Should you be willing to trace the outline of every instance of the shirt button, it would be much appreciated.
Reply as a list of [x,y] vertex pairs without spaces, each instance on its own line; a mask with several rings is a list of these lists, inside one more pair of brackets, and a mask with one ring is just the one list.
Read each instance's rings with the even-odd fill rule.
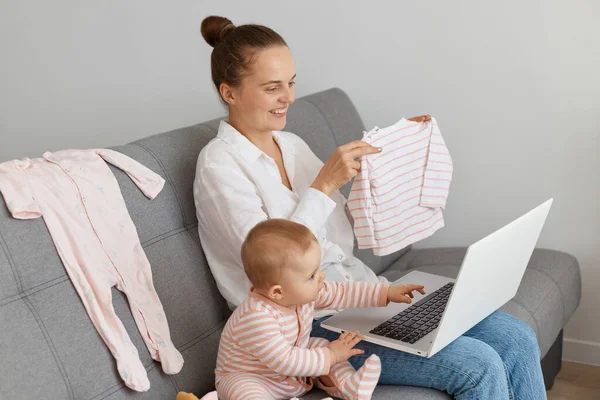
[[338,260],[342,260],[344,257],[344,255],[342,254],[338,254]]
[[350,280],[351,278],[352,277],[348,274],[346,274],[345,278],[346,276],[346,279]]

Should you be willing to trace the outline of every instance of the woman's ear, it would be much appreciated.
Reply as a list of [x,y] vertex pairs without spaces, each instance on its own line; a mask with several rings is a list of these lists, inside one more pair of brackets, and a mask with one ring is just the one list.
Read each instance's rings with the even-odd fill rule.
[[281,300],[283,297],[283,290],[281,286],[282,285],[274,285],[269,288],[267,293],[268,297],[272,300]]
[[235,103],[235,98],[233,88],[232,88],[228,85],[224,83],[221,83],[219,87],[219,91],[221,96],[226,103],[230,105],[234,105]]

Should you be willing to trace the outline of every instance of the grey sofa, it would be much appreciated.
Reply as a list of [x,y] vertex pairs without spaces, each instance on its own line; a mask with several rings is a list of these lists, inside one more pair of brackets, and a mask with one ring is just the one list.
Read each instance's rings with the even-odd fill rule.
[[[149,137],[115,149],[136,159],[164,177],[168,183],[155,200],[147,200],[122,171],[113,168],[146,253],[152,264],[155,285],[166,312],[174,342],[185,358],[184,369],[174,377],[163,374],[159,364],[152,360],[139,334],[124,296],[113,288],[113,305],[139,351],[151,382],[150,391],[137,394],[125,387],[115,369],[115,361],[92,325],[59,259],[45,225],[41,219],[24,221],[12,219],[0,195],[0,399],[86,399],[174,399],[178,390],[192,392],[200,396],[213,389],[213,372],[220,334],[229,314],[225,301],[219,294],[209,269],[198,237],[192,190],[196,159],[201,149],[216,133],[218,119]],[[538,336],[547,386],[551,385],[560,367],[562,330],[578,306],[581,292],[580,273],[577,261],[572,255],[552,250],[536,249],[517,295],[502,309],[530,324]],[[364,126],[350,99],[340,89],[332,89],[299,99],[290,108],[287,129],[302,136],[319,157],[325,160],[337,146],[360,137]],[[375,257],[368,251],[357,251],[358,255],[377,272],[393,280],[415,268],[455,277],[465,252],[463,248],[409,249],[381,258]],[[410,387],[379,386],[374,399],[449,399],[448,395],[436,390]],[[321,399],[325,393],[312,392],[303,399]]]

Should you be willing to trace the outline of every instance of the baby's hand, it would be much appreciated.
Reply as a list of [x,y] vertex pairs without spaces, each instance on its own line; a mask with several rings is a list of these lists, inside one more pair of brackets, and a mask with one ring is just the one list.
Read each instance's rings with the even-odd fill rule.
[[363,354],[365,350],[357,349],[352,348],[361,341],[365,337],[361,336],[357,330],[353,332],[343,332],[337,340],[330,342],[328,346],[331,351],[332,359],[331,366],[346,360],[355,355]]
[[409,284],[405,285],[391,286],[388,292],[388,302],[405,303],[411,303],[413,296],[412,292],[416,290],[422,294],[426,294],[427,293],[423,290],[425,286],[413,284]]

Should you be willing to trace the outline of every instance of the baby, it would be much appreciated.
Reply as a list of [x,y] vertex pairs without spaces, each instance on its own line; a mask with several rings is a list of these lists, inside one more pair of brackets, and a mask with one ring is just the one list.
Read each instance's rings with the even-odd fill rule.
[[310,336],[315,309],[343,309],[347,308],[385,306],[391,301],[409,303],[414,290],[424,293],[423,286],[417,285],[392,286],[382,283],[324,281],[325,274],[320,270],[321,252],[318,241],[309,229],[303,225],[282,219],[270,219],[256,225],[248,234],[242,246],[242,259],[245,271],[252,284],[248,297],[234,312],[226,324],[220,342],[215,373],[217,390],[220,400],[287,399],[300,396],[311,390],[314,384],[332,396],[347,399],[370,399],[382,371],[378,355],[369,356],[357,372],[347,360],[351,357],[365,351],[353,348],[363,337],[357,332],[344,332],[333,342]]

